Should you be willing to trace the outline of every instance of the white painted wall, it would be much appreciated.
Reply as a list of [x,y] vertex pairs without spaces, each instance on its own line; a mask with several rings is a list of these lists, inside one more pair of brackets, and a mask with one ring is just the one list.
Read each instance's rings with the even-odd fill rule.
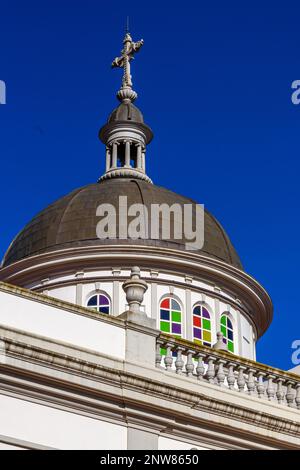
[[0,451],[3,450],[26,450],[20,446],[15,446],[7,443],[1,442],[0,443]]
[[66,286],[62,288],[57,288],[49,290],[47,286],[44,287],[48,290],[48,294],[57,299],[72,303],[76,303],[76,287],[75,285],[73,286]]
[[125,359],[125,330],[117,325],[111,324],[53,306],[41,303],[35,300],[22,297],[13,294],[0,291],[0,325],[11,327],[21,330],[71,344],[80,347],[116,357],[121,359]]
[[[200,445],[195,445],[187,442],[179,441],[178,440],[159,436],[158,443],[158,450],[190,450],[194,449],[201,450],[209,450],[209,449]],[[201,463],[199,460],[199,464]]]
[[251,357],[253,353],[253,329],[252,327],[242,315],[240,315],[241,330],[242,346],[242,350],[241,355],[244,357]]
[[0,407],[1,411],[0,430],[0,435],[33,443],[57,449],[64,449],[68,450],[75,449],[113,449],[126,449],[127,443],[127,428],[122,426],[57,409],[8,396],[0,395]]

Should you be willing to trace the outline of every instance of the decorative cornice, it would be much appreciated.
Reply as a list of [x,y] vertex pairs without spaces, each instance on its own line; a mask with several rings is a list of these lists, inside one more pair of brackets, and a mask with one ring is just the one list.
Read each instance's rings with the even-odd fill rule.
[[[155,416],[162,415],[168,410],[168,416],[180,417],[182,412],[168,405],[169,401],[203,412],[203,416],[181,416],[192,424],[199,425],[199,420],[207,424],[205,417],[209,413],[254,426],[254,435],[258,428],[266,429],[300,439],[300,420],[280,417],[282,406],[274,405],[274,414],[264,411],[256,411],[255,399],[245,397],[249,400],[247,405],[233,403],[232,398],[236,392],[224,391],[224,400],[219,399],[214,393],[209,397],[207,393],[191,391],[191,385],[196,383],[193,379],[185,379],[184,383],[179,377],[178,387],[174,385],[174,380],[168,383],[169,375],[154,369],[156,377],[160,376],[160,380],[149,377],[145,370],[142,376],[124,369],[121,362],[112,358],[115,368],[101,366],[100,354],[95,355],[95,361],[88,361],[76,356],[58,352],[34,345],[9,338],[2,333],[1,337],[5,343],[7,356],[22,361],[22,368],[18,367],[16,362],[2,365],[2,373],[9,372],[16,378],[20,375],[34,381],[37,385],[40,380],[44,383],[60,385],[65,390],[69,388],[74,392],[84,386],[85,394],[106,398],[104,389],[95,384],[94,388],[81,384],[81,380],[77,382],[72,378],[76,376],[91,380],[97,383],[101,382],[114,386],[114,393],[110,389],[109,398],[118,397],[122,389],[122,403],[131,409],[135,406],[141,406],[151,412],[152,407],[147,397],[151,396],[159,398],[160,402],[155,407]],[[29,363],[43,367],[35,372],[32,366],[26,367]],[[53,371],[59,371],[57,378],[48,372],[47,367]],[[286,409],[287,413],[295,413],[295,418],[300,417],[296,410]],[[213,388],[217,391],[222,390],[216,386],[208,384],[205,388]],[[279,437],[269,436],[269,441],[278,442]],[[239,433],[249,436],[250,431],[241,429]],[[214,424],[214,429],[223,426],[219,423]],[[125,392],[124,390],[137,392],[134,394]],[[270,402],[264,402],[266,406],[271,406]],[[250,408],[250,404],[253,399],[253,409]],[[295,447],[291,441],[290,446]],[[243,402],[243,396],[239,399]],[[198,382],[199,388],[202,384]],[[277,416],[276,409],[279,409]]]

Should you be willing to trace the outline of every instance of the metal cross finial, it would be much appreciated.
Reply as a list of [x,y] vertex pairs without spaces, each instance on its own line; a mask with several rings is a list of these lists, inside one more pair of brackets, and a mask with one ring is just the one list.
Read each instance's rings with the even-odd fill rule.
[[134,54],[139,51],[143,44],[143,40],[133,42],[130,34],[127,30],[123,42],[124,46],[121,52],[121,57],[116,57],[112,63],[112,68],[117,67],[123,68],[124,72],[122,82],[122,86],[117,95],[120,101],[128,100],[133,101],[136,99],[137,95],[132,89],[132,77],[130,71],[130,61],[134,58]]

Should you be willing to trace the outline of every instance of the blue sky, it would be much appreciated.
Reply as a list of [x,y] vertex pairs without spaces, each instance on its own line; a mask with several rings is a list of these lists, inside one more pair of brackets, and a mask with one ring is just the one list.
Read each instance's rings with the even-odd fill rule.
[[241,257],[246,271],[262,283],[271,295],[275,308],[272,326],[258,344],[258,360],[286,369],[291,367],[292,341],[300,339],[299,290],[299,198],[299,141],[300,107],[291,103],[291,83],[300,78],[299,31],[300,4],[295,2],[240,2],[223,1],[147,2],[110,2],[85,0],[1,1],[0,52],[0,78],[7,84],[7,104],[0,107],[1,203],[0,250],[1,256],[16,233],[40,210],[56,199],[77,187],[96,181],[104,169],[104,149],[96,134],[116,104],[115,94],[120,83],[121,71],[109,69],[112,59],[119,54],[126,16],[130,15],[131,30],[134,40],[144,38],[145,44],[133,64],[134,85],[139,97],[137,103],[156,135],[147,152],[147,169],[154,182],[204,203],[225,227]]

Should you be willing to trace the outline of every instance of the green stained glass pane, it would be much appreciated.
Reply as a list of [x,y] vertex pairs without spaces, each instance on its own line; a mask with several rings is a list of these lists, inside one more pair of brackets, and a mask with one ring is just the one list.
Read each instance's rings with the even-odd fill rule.
[[230,352],[234,352],[234,345],[232,341],[228,341],[227,345],[228,349]]
[[161,321],[160,324],[160,330],[164,332],[170,333],[170,323],[168,322]]
[[224,325],[225,327],[226,323],[226,316],[222,316],[221,319],[221,325]]
[[166,349],[164,348],[160,348],[160,354],[163,356],[167,355],[166,354]]
[[227,335],[227,331],[225,326],[221,326],[221,332],[222,332],[224,337],[228,336]]
[[172,321],[177,322],[181,322],[181,314],[180,312],[172,311]]
[[211,327],[211,323],[210,320],[204,319],[203,318],[202,323],[203,329],[208,330],[210,331]]

